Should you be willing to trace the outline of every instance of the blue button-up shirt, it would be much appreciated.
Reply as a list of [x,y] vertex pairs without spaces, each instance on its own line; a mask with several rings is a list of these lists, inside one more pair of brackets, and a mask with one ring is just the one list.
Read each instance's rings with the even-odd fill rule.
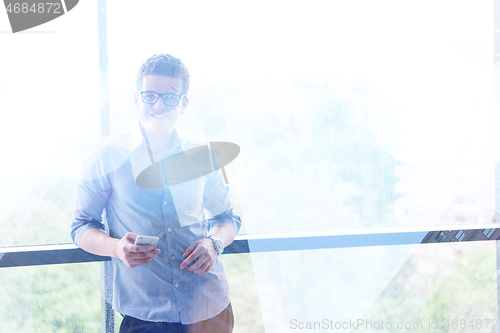
[[[185,269],[181,270],[182,254],[191,243],[205,237],[212,226],[219,223],[229,223],[238,232],[242,221],[234,213],[228,188],[225,184],[220,170],[184,183],[162,189],[145,189],[136,185],[135,179],[143,170],[152,164],[147,144],[138,128],[130,134],[105,139],[93,149],[84,161],[76,191],[71,233],[74,243],[78,246],[83,233],[93,228],[105,230],[113,238],[121,238],[128,232],[151,236],[160,235],[159,247],[162,252],[151,262],[131,269],[120,260],[113,257],[114,279],[113,308],[121,314],[149,321],[178,322],[189,324],[215,317],[230,303],[228,285],[222,265],[218,258],[209,272],[201,277]],[[179,139],[175,131],[175,148],[168,152],[151,152],[155,162],[171,155],[202,145],[185,139]]]

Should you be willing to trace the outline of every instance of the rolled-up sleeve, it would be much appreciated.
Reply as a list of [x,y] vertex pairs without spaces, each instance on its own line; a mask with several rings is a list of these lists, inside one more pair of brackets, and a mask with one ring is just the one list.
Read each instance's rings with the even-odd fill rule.
[[84,160],[77,185],[75,196],[74,207],[72,216],[71,235],[73,241],[75,245],[80,246],[80,240],[84,233],[91,229],[105,229],[102,219],[103,211],[107,203],[111,189],[109,178],[109,171],[104,166],[102,158],[102,147],[96,146],[90,152]]
[[241,219],[234,211],[233,204],[228,186],[224,182],[221,170],[217,170],[209,175],[204,191],[204,207],[209,213],[210,228],[221,223],[228,223],[234,228],[237,235],[241,226]]

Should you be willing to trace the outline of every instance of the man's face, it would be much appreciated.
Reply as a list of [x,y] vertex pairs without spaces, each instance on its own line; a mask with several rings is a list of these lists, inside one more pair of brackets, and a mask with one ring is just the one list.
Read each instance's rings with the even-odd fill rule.
[[157,131],[171,131],[175,126],[180,115],[185,113],[186,108],[188,101],[186,98],[181,98],[177,106],[169,106],[165,104],[161,96],[158,99],[154,104],[146,104],[141,97],[141,92],[152,92],[160,94],[172,94],[181,95],[182,79],[160,76],[147,75],[143,78],[141,90],[136,92],[135,97],[135,103],[140,116],[141,125],[146,131],[150,130]]

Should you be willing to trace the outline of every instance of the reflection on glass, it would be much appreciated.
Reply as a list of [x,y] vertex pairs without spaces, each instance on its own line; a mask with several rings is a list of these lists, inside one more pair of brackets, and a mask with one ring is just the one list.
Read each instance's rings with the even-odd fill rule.
[[[497,322],[496,263],[495,242],[473,242],[469,243],[447,243],[406,246],[377,247],[307,251],[291,251],[279,253],[253,254],[252,259],[256,276],[260,304],[266,332],[293,332],[302,327],[304,331],[317,325],[317,331],[374,332],[479,332],[479,324],[484,326],[489,319],[489,333]],[[349,324],[340,330],[335,325]]]
[[404,332],[426,331],[439,332],[477,332],[483,330],[487,332],[498,331],[498,319],[496,289],[497,281],[495,243],[491,242],[482,243],[423,246],[418,247],[399,270],[362,316],[366,326],[354,331],[368,331],[365,323],[383,320],[405,328]]
[[0,269],[0,279],[2,283],[0,290],[0,331],[5,332],[21,332],[25,333],[38,332],[102,332],[101,321],[101,304],[100,279],[101,263],[84,264],[39,266],[5,269]]
[[[233,2],[187,4],[154,2],[158,10],[109,2],[110,77],[112,126],[113,135],[129,130],[136,121],[136,110],[131,106],[134,92],[132,64],[157,51],[159,39],[202,73],[193,80],[191,114],[186,115],[185,129],[200,133],[206,141],[221,140],[238,143],[243,153],[228,170],[237,213],[242,216],[248,233],[337,230],[405,226],[489,223],[494,206],[493,158],[494,128],[491,61],[492,45],[492,4],[434,3],[432,8],[391,1],[319,1],[305,6],[301,3],[271,4],[257,1],[243,8]],[[61,34],[24,36],[4,41],[9,52],[1,53],[0,109],[5,111],[0,127],[4,157],[0,188],[0,246],[68,242],[69,216],[76,173],[82,154],[99,136],[97,123],[87,127],[98,106],[96,24],[90,22],[97,8],[80,5],[75,11],[90,8],[84,22],[73,21],[87,28],[62,43]],[[256,255],[254,264],[259,277],[261,300],[268,330],[288,322],[293,314],[304,314],[304,320],[316,320],[308,315],[319,309],[328,309],[321,318],[339,314],[340,320],[355,312],[356,318],[375,321],[381,318],[442,323],[466,312],[465,306],[494,315],[492,282],[487,277],[494,263],[491,245],[437,245],[434,253],[409,254],[408,250],[372,249],[296,252]],[[21,299],[5,313],[30,323],[29,317],[21,317],[14,309],[31,304]],[[164,18],[164,12],[190,12],[189,19],[182,15]],[[49,91],[59,91],[57,104]],[[483,295],[485,302],[479,303],[476,295]],[[418,309],[409,314],[407,304]],[[87,50],[75,56],[73,49]],[[141,48],[130,43],[141,40]],[[74,89],[75,77],[81,85]],[[26,91],[34,98],[25,100]],[[446,239],[444,232],[436,240]],[[268,299],[270,294],[283,296]]]

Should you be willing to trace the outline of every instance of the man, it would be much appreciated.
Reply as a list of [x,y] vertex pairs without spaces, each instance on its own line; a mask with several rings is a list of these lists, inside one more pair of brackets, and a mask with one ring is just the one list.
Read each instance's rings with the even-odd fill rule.
[[[179,117],[185,113],[189,102],[186,96],[189,88],[190,77],[186,67],[180,60],[166,53],[153,56],[144,62],[138,72],[135,105],[140,117],[140,123],[133,133],[103,140],[93,149],[84,162],[76,193],[71,236],[75,244],[92,253],[112,257],[114,272],[113,309],[125,316],[119,332],[232,332],[233,322],[228,286],[223,268],[217,257],[223,248],[233,241],[241,224],[240,218],[234,214],[228,189],[223,180],[220,170],[174,186],[169,186],[168,158],[201,145],[179,137],[175,129]],[[139,187],[137,177],[153,164],[159,165],[164,177],[156,188]],[[137,235],[159,236],[158,247],[134,245]]]

